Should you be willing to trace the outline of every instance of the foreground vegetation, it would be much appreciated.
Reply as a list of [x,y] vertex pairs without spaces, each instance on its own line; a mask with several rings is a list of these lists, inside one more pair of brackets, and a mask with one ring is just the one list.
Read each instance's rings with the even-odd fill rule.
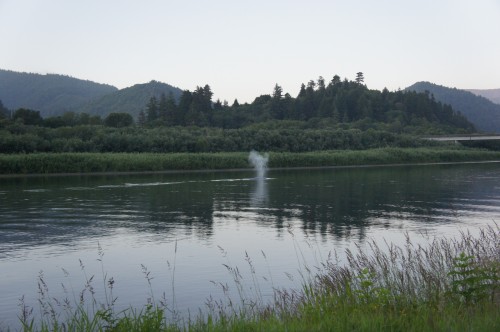
[[[23,303],[20,318],[25,331],[286,331],[497,331],[500,327],[500,298],[499,279],[500,267],[499,244],[500,228],[495,225],[481,230],[477,236],[466,232],[458,239],[434,239],[430,244],[423,246],[413,243],[410,237],[402,247],[391,244],[380,246],[374,241],[369,244],[367,249],[346,250],[346,261],[341,262],[333,255],[318,267],[304,266],[309,275],[303,275],[303,287],[300,291],[275,290],[274,302],[266,304],[259,300],[242,298],[229,301],[207,301],[208,308],[196,318],[170,319],[172,311],[162,301],[149,303],[141,310],[115,311],[112,292],[113,281],[104,276],[104,282],[109,288],[106,303],[97,303],[91,277],[84,289],[92,292],[91,305],[82,302],[84,297],[80,295],[80,303],[75,306],[67,301],[51,299],[42,276],[39,281],[41,314],[35,321],[32,309]],[[227,266],[237,287],[241,287],[241,276],[236,268]],[[149,285],[153,279],[145,269],[144,273]]]
[[[174,153],[166,154],[144,153],[43,153],[21,154],[0,154],[0,174],[36,174],[69,173],[114,172],[151,172],[181,170],[201,170],[234,169],[249,168],[248,152],[223,152],[221,153]],[[320,167],[417,163],[459,162],[500,160],[500,152],[447,146],[431,148],[384,148],[354,151],[349,150],[333,151],[322,151],[298,153],[280,152],[273,152],[269,154],[269,167],[277,168],[284,167]]]

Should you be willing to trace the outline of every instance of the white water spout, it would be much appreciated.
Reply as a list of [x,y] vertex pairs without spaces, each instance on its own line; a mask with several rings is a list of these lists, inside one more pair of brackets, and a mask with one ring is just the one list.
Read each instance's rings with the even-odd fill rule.
[[266,153],[262,155],[255,151],[251,151],[248,158],[249,161],[257,172],[257,177],[260,179],[264,179],[267,168],[267,165],[269,158],[268,154]]

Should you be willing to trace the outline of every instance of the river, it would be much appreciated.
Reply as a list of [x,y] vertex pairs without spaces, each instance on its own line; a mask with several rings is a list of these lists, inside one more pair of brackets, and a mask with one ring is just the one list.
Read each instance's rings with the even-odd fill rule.
[[[221,285],[228,284],[233,300],[239,301],[238,283],[245,298],[271,299],[273,288],[299,288],[310,270],[314,272],[332,251],[338,252],[341,261],[343,249],[365,244],[369,240],[403,243],[406,233],[417,242],[425,242],[435,237],[454,236],[465,229],[473,231],[500,220],[500,165],[496,163],[315,169],[268,170],[261,178],[254,171],[200,172],[129,175],[96,175],[0,178],[0,330],[18,326],[19,300],[24,294],[24,303],[33,308],[33,315],[40,315],[38,280],[44,279],[49,297],[76,302],[91,275],[96,300],[103,302],[111,290],[106,284],[112,278],[116,309],[141,308],[153,297],[158,303],[163,293],[167,304],[181,318],[205,310],[207,298],[221,299],[225,297]],[[230,272],[236,269],[241,273],[241,279]],[[84,294],[87,301],[91,298],[88,289]]]

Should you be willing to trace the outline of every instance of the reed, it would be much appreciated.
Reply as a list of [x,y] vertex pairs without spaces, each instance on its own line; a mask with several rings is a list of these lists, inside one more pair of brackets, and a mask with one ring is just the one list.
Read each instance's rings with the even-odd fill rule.
[[[38,174],[71,173],[122,172],[153,172],[177,170],[208,170],[249,168],[248,152],[222,152],[220,153],[171,153],[167,154],[153,153],[44,153],[22,154],[0,154],[0,174]],[[433,148],[385,148],[365,150],[342,150],[295,153],[285,152],[269,152],[269,167],[318,167],[420,163],[483,161],[500,161],[500,152],[473,149],[446,147],[435,147]]]
[[416,245],[407,237],[405,246],[399,247],[389,243],[382,247],[374,241],[369,243],[368,250],[358,247],[356,251],[346,250],[347,264],[341,264],[333,259],[324,264],[325,271],[317,276],[298,301],[288,303],[287,308],[294,308],[285,314],[294,321],[305,313],[305,317],[312,320],[311,325],[319,327],[326,323],[333,329],[376,330],[435,331],[448,330],[459,331],[482,330],[496,330],[500,325],[498,315],[500,311],[499,275],[500,269],[499,227],[495,226],[481,230],[479,235],[475,237],[468,232],[462,233],[460,239],[436,239],[426,246]]
[[0,155],[0,174],[38,174],[61,173],[84,173],[107,172],[144,172],[153,171],[180,170],[221,169],[228,168],[243,168],[248,167],[247,154],[243,153],[206,153],[192,154],[184,153],[164,154],[142,153],[61,153],[38,153],[34,154]]

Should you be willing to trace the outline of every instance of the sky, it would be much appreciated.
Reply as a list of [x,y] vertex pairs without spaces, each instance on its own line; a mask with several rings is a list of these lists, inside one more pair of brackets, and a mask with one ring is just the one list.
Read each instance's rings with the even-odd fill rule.
[[363,72],[367,88],[381,90],[386,87],[391,91],[404,88],[418,81],[426,81],[461,89],[500,89],[500,0],[306,0],[245,0],[176,1],[166,0],[0,0],[0,69],[25,72],[62,74],[123,88],[153,80],[164,82],[183,89],[193,90],[198,86],[210,85],[216,99],[251,103],[258,95],[271,94],[276,83],[295,98],[302,84],[323,77],[328,83],[335,75],[354,81],[357,72]]

